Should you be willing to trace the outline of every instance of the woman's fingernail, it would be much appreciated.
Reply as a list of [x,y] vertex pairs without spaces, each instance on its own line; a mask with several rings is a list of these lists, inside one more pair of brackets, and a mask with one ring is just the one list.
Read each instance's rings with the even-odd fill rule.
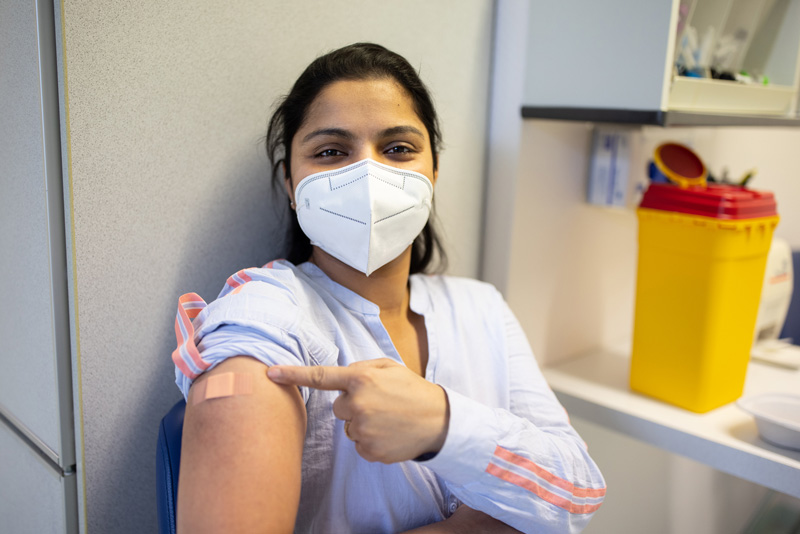
[[274,367],[270,367],[267,371],[268,377],[271,379],[279,379],[281,378],[283,373],[282,372],[279,368]]

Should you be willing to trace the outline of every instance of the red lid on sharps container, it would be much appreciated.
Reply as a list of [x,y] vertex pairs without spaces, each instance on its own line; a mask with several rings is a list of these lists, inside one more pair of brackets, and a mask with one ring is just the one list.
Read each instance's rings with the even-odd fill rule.
[[644,208],[683,213],[720,219],[744,219],[768,217],[777,215],[776,204],[773,193],[748,189],[740,186],[710,183],[705,186],[687,187],[683,188],[673,184],[651,183],[644,195],[639,207]]

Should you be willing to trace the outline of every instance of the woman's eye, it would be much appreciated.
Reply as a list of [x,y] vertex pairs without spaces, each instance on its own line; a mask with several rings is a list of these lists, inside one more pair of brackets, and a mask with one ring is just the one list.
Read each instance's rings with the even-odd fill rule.
[[316,154],[316,157],[334,157],[344,155],[344,153],[336,149],[326,149]]
[[414,152],[414,150],[407,146],[400,145],[389,148],[386,153],[393,154],[409,154]]

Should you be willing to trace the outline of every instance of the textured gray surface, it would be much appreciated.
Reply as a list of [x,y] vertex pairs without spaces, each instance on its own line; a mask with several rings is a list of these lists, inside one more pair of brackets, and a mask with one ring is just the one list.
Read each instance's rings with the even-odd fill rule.
[[0,404],[56,453],[60,454],[59,420],[52,318],[50,258],[43,153],[35,6],[33,2],[16,2],[5,0],[0,2],[0,137],[0,262],[0,337],[3,341],[0,351]]
[[76,267],[88,532],[151,532],[155,530],[154,454],[158,420],[180,395],[173,384],[173,368],[169,355],[174,346],[173,318],[178,295],[189,290],[213,300],[229,273],[273,259],[281,226],[275,213],[262,141],[271,104],[317,54],[354,41],[373,40],[402,53],[419,69],[437,98],[446,140],[436,198],[456,274],[477,275],[484,160],[492,3],[417,0],[398,5],[366,1],[266,1],[167,3],[117,2],[112,10],[99,0],[67,4],[64,11],[68,93]]
[[66,530],[63,480],[16,436],[0,424],[0,482],[0,527],[0,531],[7,533],[63,534]]

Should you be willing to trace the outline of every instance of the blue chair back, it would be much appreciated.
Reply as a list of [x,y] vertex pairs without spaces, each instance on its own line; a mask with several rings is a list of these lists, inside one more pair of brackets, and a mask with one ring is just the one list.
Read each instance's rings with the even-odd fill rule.
[[157,510],[159,534],[176,534],[176,512],[178,483],[183,424],[186,402],[181,398],[162,419],[159,428],[156,463],[157,493]]

